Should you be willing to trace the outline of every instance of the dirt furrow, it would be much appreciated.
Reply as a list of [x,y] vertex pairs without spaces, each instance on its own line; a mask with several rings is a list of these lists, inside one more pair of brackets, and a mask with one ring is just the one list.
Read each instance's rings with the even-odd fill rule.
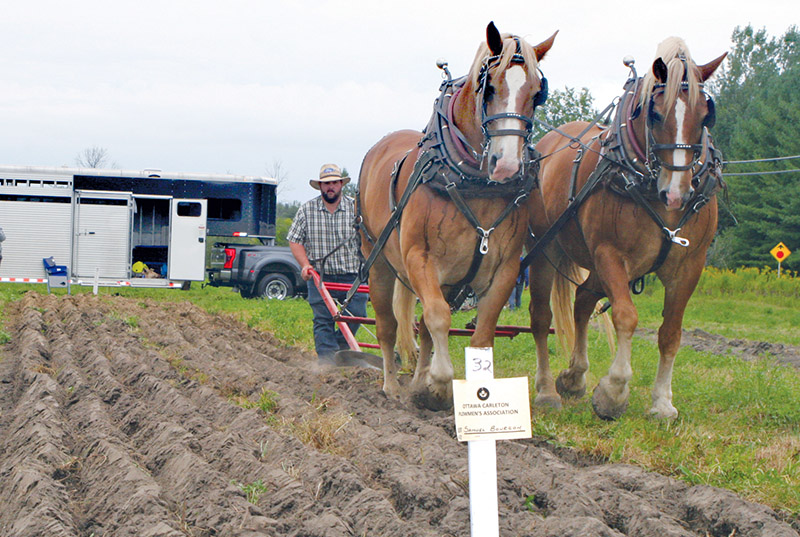
[[[141,535],[334,537],[370,535],[393,536],[464,536],[469,534],[467,446],[456,441],[451,414],[422,411],[382,396],[379,371],[319,369],[310,355],[291,348],[228,317],[213,316],[190,304],[168,304],[117,297],[29,295],[11,307],[12,341],[0,351],[0,535]],[[535,439],[498,443],[500,524],[502,535],[540,537],[558,535],[709,537],[798,537],[797,533],[768,509],[711,487],[695,487],[630,466],[602,464]]]

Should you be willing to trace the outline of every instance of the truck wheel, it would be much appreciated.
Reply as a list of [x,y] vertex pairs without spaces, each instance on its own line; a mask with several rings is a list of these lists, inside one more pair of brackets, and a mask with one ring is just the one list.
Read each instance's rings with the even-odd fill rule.
[[293,296],[294,292],[294,287],[290,280],[282,274],[276,273],[266,275],[259,280],[256,287],[256,292],[254,296],[262,298],[282,300],[289,297]]

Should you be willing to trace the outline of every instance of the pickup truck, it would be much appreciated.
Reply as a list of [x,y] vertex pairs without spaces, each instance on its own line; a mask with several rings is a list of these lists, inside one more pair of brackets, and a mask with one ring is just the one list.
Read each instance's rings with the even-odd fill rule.
[[225,286],[237,288],[243,298],[264,298],[282,300],[288,297],[306,294],[306,283],[301,277],[301,268],[294,258],[289,248],[280,246],[243,244],[215,243],[212,249],[208,272],[208,285],[219,287]]

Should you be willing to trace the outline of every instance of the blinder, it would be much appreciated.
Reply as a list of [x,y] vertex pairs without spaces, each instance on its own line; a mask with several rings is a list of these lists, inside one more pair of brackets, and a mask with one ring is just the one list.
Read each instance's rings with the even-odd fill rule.
[[540,78],[540,89],[534,96],[533,100],[533,104],[534,110],[538,107],[544,105],[548,98],[549,94],[548,81],[546,77],[542,76]]
[[715,104],[713,99],[709,96],[706,101],[708,113],[707,114],[703,121],[703,126],[710,129],[715,125],[716,117]]

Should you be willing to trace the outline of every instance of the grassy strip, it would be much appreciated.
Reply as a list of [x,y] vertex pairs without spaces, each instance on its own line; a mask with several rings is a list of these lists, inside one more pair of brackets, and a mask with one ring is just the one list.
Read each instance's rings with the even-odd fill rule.
[[[800,372],[765,359],[752,364],[731,356],[719,356],[683,348],[677,356],[673,381],[674,403],[681,413],[677,420],[667,423],[646,418],[659,351],[653,342],[635,339],[633,350],[633,377],[628,411],[618,422],[604,422],[593,415],[589,396],[567,403],[563,412],[534,413],[533,433],[557,444],[615,461],[633,464],[692,483],[723,487],[794,516],[800,515]],[[800,278],[776,276],[768,271],[741,270],[736,272],[707,270],[688,308],[684,326],[732,337],[800,345],[800,309],[796,303],[800,292]],[[313,349],[310,309],[302,299],[279,302],[244,300],[230,290],[208,288],[201,290],[198,286],[189,291],[126,289],[102,289],[101,293],[175,301],[189,300],[212,312],[230,314],[256,329],[271,331],[280,341],[306,349]],[[499,337],[495,346],[496,377],[528,376],[532,387],[536,364],[531,335],[523,334],[511,340]],[[649,280],[643,294],[634,298],[640,315],[640,327],[658,328],[664,289],[655,280]],[[607,371],[612,358],[603,334],[594,329],[590,336],[591,366],[587,376],[590,389]],[[450,350],[458,376],[463,378],[463,355],[469,338],[451,337]],[[0,285],[0,322],[5,302],[17,299],[27,286]],[[527,310],[502,312],[499,324],[527,325]],[[568,363],[552,337],[553,371],[562,370]],[[453,325],[459,328],[474,317],[475,311],[454,313]],[[375,341],[366,333],[358,334],[361,341]]]

